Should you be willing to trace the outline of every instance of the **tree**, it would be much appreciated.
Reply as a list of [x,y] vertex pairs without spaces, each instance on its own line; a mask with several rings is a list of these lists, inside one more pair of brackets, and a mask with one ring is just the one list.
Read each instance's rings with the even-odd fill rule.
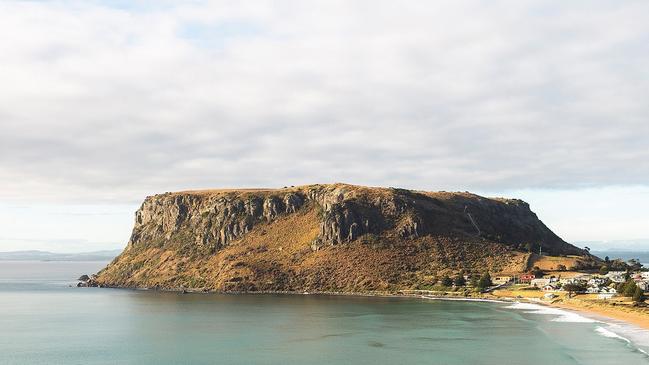
[[602,265],[599,270],[599,273],[602,275],[606,275],[609,271],[609,269],[607,265]]
[[628,261],[628,266],[629,266],[631,271],[639,271],[642,269],[642,265],[638,259],[631,259],[629,260]]
[[477,275],[473,274],[472,274],[470,278],[470,282],[472,287],[478,287],[479,279]]
[[535,278],[542,278],[544,275],[544,271],[539,268],[538,266],[534,266],[532,270],[532,272],[535,276]]
[[483,289],[487,288],[493,284],[489,273],[487,271],[480,279],[478,282],[478,288],[482,290]]
[[623,295],[624,294],[626,282],[621,282],[623,283],[619,283],[615,284],[615,287],[616,291],[619,295]]
[[446,275],[442,278],[441,283],[442,285],[446,287],[448,287],[452,286],[453,282],[453,280],[447,275]]
[[465,286],[466,284],[466,280],[465,280],[463,272],[461,272],[457,274],[453,281],[453,284],[457,287]]
[[644,296],[644,292],[641,288],[636,286],[636,288],[632,297],[633,301],[638,303],[640,302],[644,302],[645,298]]
[[632,297],[635,293],[637,288],[638,288],[636,284],[633,280],[630,279],[625,285],[624,288],[624,296],[627,297]]
[[567,283],[562,286],[562,289],[568,292],[568,298],[572,297],[572,294],[575,293],[582,292],[586,290],[586,286],[584,284],[574,283]]

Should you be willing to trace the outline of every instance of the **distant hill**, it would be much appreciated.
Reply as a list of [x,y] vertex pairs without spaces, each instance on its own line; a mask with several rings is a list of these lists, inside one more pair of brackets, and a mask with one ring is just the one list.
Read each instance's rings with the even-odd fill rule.
[[54,253],[45,251],[33,250],[20,251],[4,252],[0,252],[0,261],[82,261],[110,261],[121,253],[122,250],[116,249],[118,250],[108,250],[88,252],[78,253]]
[[604,251],[592,251],[590,252],[600,258],[604,258],[608,256],[611,260],[620,258],[626,261],[633,259],[639,260],[645,267],[649,267],[649,250],[643,251],[621,250],[608,250]]
[[166,289],[187,288],[216,291],[376,291],[424,288],[445,274],[452,275],[461,271],[477,275],[486,272],[519,272],[527,269],[530,249],[556,255],[586,255],[585,251],[565,242],[544,225],[523,201],[515,199],[487,198],[466,192],[426,192],[392,188],[378,188],[339,184],[328,184],[275,189],[212,190],[168,193],[147,197],[136,214],[136,221],[129,243],[122,254],[98,274],[97,284],[122,287],[154,287]]
[[600,252],[607,251],[612,251],[621,252],[628,251],[643,252],[641,251],[649,252],[649,239],[636,239],[632,240],[622,240],[600,241],[583,241],[571,242],[575,245],[581,247],[590,247],[591,250]]

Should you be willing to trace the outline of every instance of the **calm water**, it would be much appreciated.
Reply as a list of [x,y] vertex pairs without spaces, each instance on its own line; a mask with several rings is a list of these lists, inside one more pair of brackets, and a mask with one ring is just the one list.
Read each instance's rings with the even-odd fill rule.
[[640,364],[649,363],[645,350],[645,332],[617,323],[608,324],[587,319],[572,313],[523,304],[412,299],[263,295],[212,295],[160,293],[112,289],[67,287],[81,274],[97,271],[105,263],[19,262],[0,262],[0,364],[375,364]]

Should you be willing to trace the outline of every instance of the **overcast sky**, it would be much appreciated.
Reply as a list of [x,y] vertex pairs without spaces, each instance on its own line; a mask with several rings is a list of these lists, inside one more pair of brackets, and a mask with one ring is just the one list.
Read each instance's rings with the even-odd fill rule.
[[649,239],[649,1],[418,1],[328,1],[305,1],[194,1],[183,3],[158,1],[0,2],[0,251],[31,248],[68,251],[123,247],[130,233],[134,211],[146,195],[180,189],[218,187],[273,187],[332,181],[433,190],[469,191],[527,199],[543,221],[568,241]]

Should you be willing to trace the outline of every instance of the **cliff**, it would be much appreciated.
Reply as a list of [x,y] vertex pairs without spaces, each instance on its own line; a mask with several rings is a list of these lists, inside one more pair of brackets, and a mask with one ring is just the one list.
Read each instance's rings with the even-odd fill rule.
[[461,271],[474,273],[524,270],[527,263],[527,251],[530,247],[554,254],[584,255],[583,251],[563,241],[545,226],[522,200],[491,199],[468,193],[423,192],[389,188],[373,188],[341,184],[303,186],[272,190],[214,190],[168,193],[147,197],[135,216],[135,226],[125,251],[97,275],[97,283],[108,286],[178,289],[183,288],[223,291],[360,291],[391,290],[426,287],[442,275]]

